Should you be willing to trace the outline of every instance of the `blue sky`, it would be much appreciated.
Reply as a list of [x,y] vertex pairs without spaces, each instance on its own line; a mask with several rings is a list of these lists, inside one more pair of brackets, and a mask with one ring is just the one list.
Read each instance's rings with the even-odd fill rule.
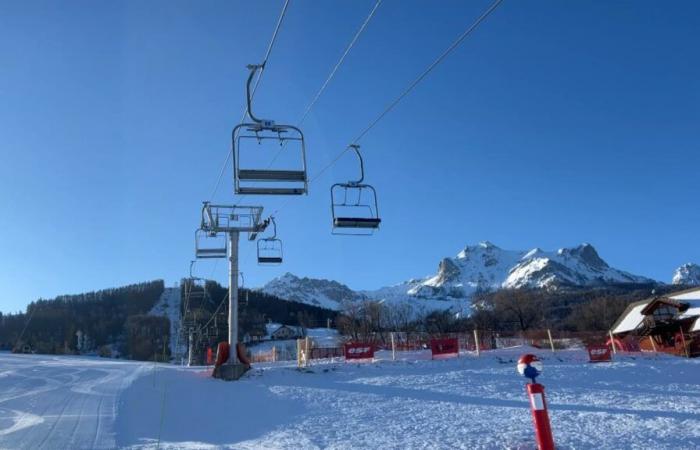
[[[253,287],[285,272],[338,279],[354,288],[374,288],[434,272],[440,259],[484,239],[508,249],[557,248],[590,241],[611,265],[668,282],[679,264],[700,261],[698,190],[700,99],[700,3],[688,1],[563,2],[506,0],[467,40],[361,142],[366,161],[366,180],[378,188],[383,229],[371,239],[331,237],[328,186],[355,176],[356,164],[349,154],[310,187],[310,196],[292,199],[278,215],[279,235],[284,239],[286,263],[279,267],[257,267],[251,243],[242,244],[242,270]],[[201,201],[209,197],[230,143],[230,132],[243,112],[245,65],[262,59],[281,7],[282,1],[63,2],[0,2],[0,193],[1,311],[20,311],[30,300],[160,278],[171,284],[187,274]],[[324,166],[489,5],[489,1],[385,1],[304,125],[311,175]],[[374,4],[374,0],[332,1],[292,0],[256,98],[256,112],[281,123],[295,123]],[[224,264],[198,263],[197,274],[225,280]],[[214,200],[233,203],[230,166]],[[258,198],[269,211],[284,200]]]

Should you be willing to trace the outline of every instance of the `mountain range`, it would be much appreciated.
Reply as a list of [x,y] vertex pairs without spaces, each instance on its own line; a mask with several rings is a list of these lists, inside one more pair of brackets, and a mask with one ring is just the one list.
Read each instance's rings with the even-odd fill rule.
[[[468,313],[473,295],[477,292],[494,290],[502,288],[534,288],[555,289],[617,285],[633,285],[660,284],[652,279],[632,274],[609,266],[599,255],[595,248],[589,244],[549,251],[536,248],[526,251],[502,249],[486,240],[476,245],[466,247],[455,256],[442,259],[435,274],[419,279],[412,279],[395,285],[367,291],[356,291],[336,281],[298,277],[290,273],[274,279],[260,289],[265,292],[283,298],[341,311],[348,303],[366,300],[375,300],[395,304],[407,304],[416,309],[427,311],[434,310],[450,310]],[[677,269],[673,284],[700,284],[700,266],[688,264]]]

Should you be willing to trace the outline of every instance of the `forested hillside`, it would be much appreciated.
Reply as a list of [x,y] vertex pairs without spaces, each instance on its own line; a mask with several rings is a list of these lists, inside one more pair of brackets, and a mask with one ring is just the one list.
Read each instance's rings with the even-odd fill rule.
[[[127,356],[130,351],[126,337],[129,333],[126,328],[128,319],[148,313],[157,301],[164,289],[163,279],[76,295],[65,295],[50,299],[41,299],[29,304],[25,313],[0,315],[0,349],[20,351],[24,349],[42,353],[60,354],[99,351],[111,354],[114,349]],[[137,320],[133,319],[128,323],[137,324]]]
[[[302,303],[284,300],[257,290],[239,289],[239,340],[262,338],[266,333],[265,323],[272,322],[308,328],[326,326],[329,319],[334,325],[339,312]],[[228,289],[213,281],[207,281],[205,285],[195,284],[190,287],[191,280],[183,279],[181,283],[183,326],[182,342],[186,342],[189,331],[193,330],[195,360],[201,358],[206,348],[215,348],[218,342],[227,341],[228,325]]]

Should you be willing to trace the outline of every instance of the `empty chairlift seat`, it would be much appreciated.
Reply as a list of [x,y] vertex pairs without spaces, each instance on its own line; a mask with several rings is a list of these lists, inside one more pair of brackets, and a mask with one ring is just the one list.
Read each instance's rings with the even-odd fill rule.
[[335,217],[334,220],[334,226],[338,228],[367,228],[374,229],[378,228],[381,222],[381,218],[372,218],[350,217]]
[[277,238],[276,227],[276,223],[273,216],[269,218],[273,226],[273,235],[269,237],[259,239],[257,242],[257,257],[259,265],[280,265],[283,261],[283,256],[282,241]]
[[371,185],[362,183],[364,179],[364,164],[357,145],[351,145],[350,148],[354,150],[360,163],[360,179],[356,181],[350,181],[346,183],[335,183],[331,188],[332,233],[343,235],[371,235],[379,228],[381,221],[379,216],[376,190]]
[[[301,195],[307,193],[308,184],[304,137],[302,131],[295,126],[274,124],[274,121],[257,118],[252,111],[250,85],[254,75],[261,65],[249,65],[250,72],[247,82],[247,115],[251,118],[251,123],[241,123],[234,128],[232,134],[232,147],[234,174],[234,189],[236,194],[247,195]],[[278,169],[275,163],[283,167]]]
[[[304,142],[302,132],[298,128],[284,125],[274,125],[270,127],[258,126],[254,124],[241,124],[234,129],[233,136],[234,170],[234,179],[235,193],[243,195],[302,195],[307,193],[307,177]],[[265,168],[264,164],[271,165],[277,162],[291,165],[293,160],[297,160],[297,167],[275,168]],[[269,143],[273,141],[280,145],[260,145]],[[298,161],[296,154],[291,156],[291,152],[298,153]],[[261,167],[250,167],[256,165]]]
[[226,235],[221,233],[217,234],[206,230],[198,229],[195,233],[195,256],[199,259],[226,258],[228,253],[228,248]]

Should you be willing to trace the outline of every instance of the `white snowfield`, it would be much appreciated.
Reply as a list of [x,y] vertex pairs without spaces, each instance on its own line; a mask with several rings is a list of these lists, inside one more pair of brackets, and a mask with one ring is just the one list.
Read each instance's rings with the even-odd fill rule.
[[589,364],[583,351],[550,352],[526,348],[484,352],[480,358],[467,353],[457,359],[430,361],[428,352],[402,353],[402,359],[393,363],[388,352],[379,352],[377,362],[348,364],[341,361],[318,363],[302,371],[283,363],[259,365],[239,382],[224,382],[210,378],[208,369],[158,365],[154,376],[153,365],[83,358],[61,358],[0,354],[0,448],[64,448],[275,449],[358,448],[362,449],[451,448],[480,449],[535,449],[529,405],[524,390],[525,380],[516,373],[516,359],[522,352],[535,352],[544,359],[544,374],[538,381],[545,385],[557,449],[700,449],[700,360],[650,355],[622,356],[612,363]]
[[3,352],[0,356],[0,449],[111,449],[116,447],[114,424],[117,413],[117,403],[119,396],[131,382],[146,373],[147,364],[99,359],[62,356],[14,355]]

